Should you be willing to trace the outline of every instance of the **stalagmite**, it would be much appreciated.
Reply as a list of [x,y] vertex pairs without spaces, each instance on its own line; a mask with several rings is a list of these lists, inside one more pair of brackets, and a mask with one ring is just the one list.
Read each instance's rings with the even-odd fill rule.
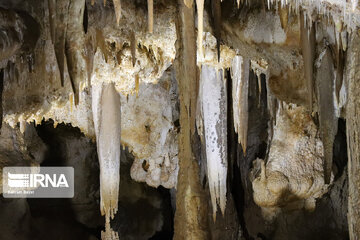
[[304,13],[302,12],[301,11],[300,18],[301,44],[303,60],[304,62],[304,72],[306,83],[308,95],[308,104],[310,111],[311,113],[312,111],[313,97],[313,67],[314,63],[315,45],[315,28],[313,23],[309,19],[305,19]]
[[337,133],[337,124],[335,90],[335,76],[334,72],[335,72],[333,60],[329,49],[326,47],[323,53],[321,54],[322,58],[319,63],[320,65],[317,70],[316,79],[317,84],[318,106],[319,116],[320,130],[321,138],[323,143],[324,149],[324,175],[325,183],[328,184],[330,183],[331,174],[332,170],[333,154],[333,145],[336,133]]
[[120,20],[121,16],[121,0],[113,0],[115,12],[117,25],[119,25]]
[[348,99],[346,109],[346,126],[348,161],[348,173],[349,185],[348,192],[349,190],[348,203],[348,215],[349,235],[351,240],[357,240],[360,235],[360,180],[360,173],[359,175],[360,167],[360,74],[359,70],[360,62],[360,35],[358,31],[354,31],[352,35],[349,46],[347,60],[347,72],[346,79],[348,83]]
[[227,169],[227,103],[226,82],[223,78],[223,70],[218,70],[213,67],[206,65],[202,65],[200,85],[202,89],[202,95],[201,97],[204,122],[207,168],[207,173],[209,184],[213,213],[213,217],[215,222],[217,209],[217,204],[219,204],[222,214],[224,214],[226,205],[226,191]]
[[152,33],[153,31],[153,0],[147,0],[148,10],[148,29],[149,33]]
[[233,104],[234,122],[234,126],[235,130],[238,134],[238,142],[242,145],[243,153],[246,153],[247,142],[248,120],[248,101],[249,69],[250,65],[249,60],[245,59],[240,56],[235,56],[232,63],[231,69],[232,85],[233,87],[232,92]]
[[199,178],[199,166],[193,151],[194,142],[196,131],[195,124],[196,114],[198,77],[196,59],[196,43],[194,5],[192,0],[178,0],[179,12],[177,15],[176,25],[177,39],[176,44],[177,56],[175,62],[176,78],[178,82],[180,109],[180,114],[179,118],[180,122],[179,145],[179,168],[177,184],[176,201],[176,209],[174,221],[174,240],[193,239],[202,240],[209,239],[206,216],[207,212],[207,200]]
[[113,219],[118,207],[119,182],[120,180],[120,151],[121,115],[121,110],[120,97],[112,82],[108,84],[103,84],[101,88],[92,87],[92,103],[93,115],[96,138],[98,154],[100,166],[100,206],[101,214],[106,216],[106,226],[105,231],[101,234],[103,240],[118,239],[117,233],[112,230],[110,226],[110,218]]
[[198,29],[198,33],[197,44],[199,52],[200,57],[203,57],[203,47],[202,43],[203,33],[203,18],[204,4],[204,0],[196,0],[197,10]]
[[212,10],[214,22],[214,35],[217,41],[217,50],[218,60],[220,63],[220,50],[221,32],[221,1],[219,0],[212,0]]

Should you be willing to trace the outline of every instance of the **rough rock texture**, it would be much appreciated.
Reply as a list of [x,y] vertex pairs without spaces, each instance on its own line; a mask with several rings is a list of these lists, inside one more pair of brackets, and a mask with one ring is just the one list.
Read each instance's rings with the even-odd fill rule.
[[1,129],[0,142],[0,172],[1,176],[0,187],[0,191],[2,194],[2,173],[3,167],[12,166],[39,166],[44,159],[46,147],[42,141],[37,134],[33,124],[28,124],[23,122],[19,127],[12,128],[4,123]]
[[322,159],[323,155],[323,147],[318,135],[315,125],[307,113],[304,108],[293,105],[288,105],[284,104],[277,114],[277,121],[275,127],[268,159],[266,165],[263,160],[256,160],[260,161],[261,169],[260,175],[252,182],[254,193],[254,202],[263,208],[264,217],[271,219],[280,208],[300,208],[304,207],[309,210],[314,210],[315,206],[315,199],[321,197],[327,190],[327,185],[324,184],[323,167]]
[[348,218],[350,239],[358,239],[360,232],[360,216],[358,204],[359,204],[359,192],[360,186],[359,170],[360,158],[359,125],[360,117],[359,119],[360,90],[358,72],[360,44],[359,32],[355,31],[351,37],[348,56],[348,61],[350,61],[347,78],[348,86],[348,99],[346,113],[347,125],[346,134],[347,132],[348,152],[348,160],[349,158],[348,167],[349,188],[348,209]]
[[[58,164],[73,165],[77,168],[76,181],[84,184],[71,201],[0,201],[3,222],[14,209],[14,220],[1,227],[11,239],[43,239],[61,237],[68,239],[97,239],[104,227],[99,211],[99,190],[97,157],[94,142],[96,135],[100,151],[112,141],[115,156],[113,173],[106,176],[109,182],[118,183],[118,159],[120,143],[110,139],[121,139],[121,146],[132,154],[122,152],[120,183],[118,203],[112,202],[120,210],[110,225],[122,239],[169,239],[174,235],[176,239],[313,239],[319,236],[328,239],[347,239],[346,205],[348,200],[350,238],[358,239],[358,167],[357,106],[358,30],[360,14],[357,0],[301,0],[295,1],[255,0],[251,1],[215,0],[122,0],[40,1],[0,0],[0,86],[3,122],[0,138],[0,166],[41,164],[45,148],[31,125],[34,120],[40,136],[53,153],[43,164],[54,156]],[[98,129],[92,110],[95,93],[101,92],[103,84],[115,85],[110,97],[120,93],[121,118],[105,126],[113,137],[104,139],[95,134]],[[219,99],[200,99],[197,94],[211,95],[217,88],[206,84],[205,93],[199,93],[200,68],[204,65],[223,73],[222,80],[229,94],[220,100],[227,103],[227,111],[216,111],[223,117],[217,119],[211,111],[196,120],[203,103],[217,103]],[[222,157],[220,165],[211,164],[212,149],[206,146],[211,127],[220,123],[221,129]],[[232,64],[235,57],[244,57],[247,64],[240,75]],[[210,205],[215,205],[218,199],[223,213],[216,213],[215,223]],[[239,96],[239,77],[245,77],[248,85],[241,88],[244,93]],[[78,127],[65,130],[62,122]],[[14,232],[12,226],[20,225],[21,233]],[[172,208],[168,191],[162,187],[171,189]],[[348,167],[346,153],[346,139],[348,143]],[[113,112],[119,106],[112,104]],[[49,214],[40,209],[45,206]],[[122,131],[119,135],[112,128]],[[345,172],[347,168],[349,175],[348,181]],[[349,184],[349,200],[346,195]],[[51,123],[42,122],[52,119]]]

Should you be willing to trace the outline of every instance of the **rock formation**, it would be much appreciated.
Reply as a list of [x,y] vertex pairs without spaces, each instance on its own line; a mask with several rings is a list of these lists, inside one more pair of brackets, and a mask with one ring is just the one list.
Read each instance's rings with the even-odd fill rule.
[[[75,196],[72,200],[20,199],[0,199],[1,218],[0,233],[7,239],[178,239],[320,239],[360,239],[359,187],[360,143],[358,131],[360,91],[358,80],[360,10],[357,0],[256,0],[252,1],[236,0],[56,0],[38,1],[0,0],[0,127],[0,174],[5,166],[73,166],[75,170]],[[4,221],[14,215],[8,226]],[[68,234],[61,229],[68,229],[74,234]]]

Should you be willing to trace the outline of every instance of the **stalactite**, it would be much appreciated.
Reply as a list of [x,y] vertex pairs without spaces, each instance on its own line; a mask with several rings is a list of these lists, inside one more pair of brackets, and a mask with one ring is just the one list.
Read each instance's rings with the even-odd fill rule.
[[121,15],[121,0],[113,0],[115,13],[116,17],[116,20],[118,26],[120,21]]
[[91,5],[93,6],[95,4],[95,0],[91,0]]
[[105,40],[105,36],[104,36],[102,31],[98,29],[96,29],[96,48],[99,48],[103,55],[106,63],[107,61],[108,63],[108,58],[113,55],[112,54]]
[[[336,99],[339,104],[340,102],[340,93],[341,87],[343,83],[344,66],[345,60],[345,53],[342,47],[340,47],[337,49],[332,50],[335,52],[336,68],[336,85],[335,83]],[[343,44],[340,44],[340,45],[341,46]],[[339,41],[341,42],[341,40]]]
[[234,124],[235,131],[238,133],[238,142],[242,145],[243,153],[246,154],[247,142],[248,120],[248,95],[249,75],[250,61],[240,56],[235,56],[232,63],[231,70],[231,74],[233,85],[232,83],[233,88],[232,92],[233,102]]
[[135,66],[136,62],[136,48],[137,44],[136,43],[135,33],[133,30],[131,33],[130,39],[131,37],[130,41],[131,49],[132,63],[133,67]]
[[92,39],[91,35],[90,37],[86,39],[85,47],[86,55],[86,60],[87,74],[88,86],[92,85],[91,84],[91,78],[93,70],[93,65],[95,52],[92,40]]
[[176,25],[177,40],[176,42],[177,56],[175,62],[176,78],[178,82],[180,105],[180,116],[179,118],[181,126],[179,136],[179,168],[177,184],[176,203],[176,209],[174,223],[174,240],[191,239],[203,240],[209,239],[206,216],[207,212],[207,199],[200,183],[199,174],[199,166],[193,151],[194,139],[196,132],[195,124],[197,99],[197,87],[198,77],[196,59],[196,43],[194,7],[192,0],[178,0],[179,12],[177,16]]
[[324,175],[325,183],[328,184],[330,183],[331,174],[332,170],[333,152],[333,143],[337,132],[337,128],[336,103],[335,87],[334,82],[335,73],[334,65],[330,49],[326,47],[324,51],[321,55],[322,57],[316,76],[317,87],[318,103],[319,118],[321,138],[323,143],[324,149]]
[[288,19],[288,8],[286,7],[281,7],[279,4],[278,9],[278,11],[280,19],[280,21],[281,25],[284,30],[287,29]]
[[213,217],[215,222],[217,209],[217,204],[219,204],[222,214],[224,214],[226,205],[226,191],[227,169],[227,103],[226,82],[223,78],[223,70],[218,70],[212,67],[203,64],[201,72],[200,88],[202,88],[202,94],[201,98],[203,110],[205,137],[207,168],[207,173],[213,211]]
[[103,0],[103,5],[106,6],[106,0]]
[[[307,89],[308,95],[308,103],[310,111],[311,113],[312,111],[313,97],[313,68],[314,64],[315,42],[315,28],[313,23],[308,19],[306,20],[304,15],[301,11],[300,18],[301,43],[301,44],[303,60],[304,62],[304,74],[306,82]],[[309,21],[311,22],[306,22]]]
[[360,35],[358,31],[354,31],[352,35],[349,46],[346,64],[347,64],[347,71],[346,80],[348,83],[348,99],[346,109],[346,128],[348,160],[348,172],[349,186],[348,190],[349,194],[348,199],[348,215],[349,235],[351,240],[356,240],[360,235],[360,210],[359,206],[360,198],[360,137],[360,76],[359,68],[360,64]]
[[85,45],[85,38],[83,30],[83,17],[85,4],[85,0],[72,0],[70,4],[68,11],[68,18],[65,46],[65,53],[72,89],[74,93],[75,105],[78,105],[79,101],[80,87],[80,83],[87,78],[86,68],[86,61],[85,57],[83,53],[83,49]]
[[48,0],[49,19],[50,29],[50,34],[53,45],[55,42],[55,31],[56,13],[56,0]]
[[221,33],[221,0],[212,0],[212,10],[214,22],[214,35],[216,39],[217,43],[217,50],[218,60],[220,63],[220,51]]
[[56,1],[56,24],[54,45],[57,62],[60,74],[61,86],[64,86],[64,76],[65,56],[65,44],[67,27],[68,19],[68,11],[70,3],[70,1],[59,0],[61,1]]
[[152,33],[153,31],[153,0],[147,0],[148,10],[148,29],[149,33]]
[[102,240],[119,239],[116,232],[111,229],[110,222],[110,217],[112,220],[118,209],[118,199],[120,175],[120,158],[121,114],[121,110],[120,97],[113,83],[103,84],[100,89],[93,87],[92,92],[92,104],[94,124],[100,168],[100,206],[101,214],[105,215],[106,223],[105,232],[102,232]]
[[204,0],[196,0],[197,10],[198,29],[198,33],[197,44],[199,52],[200,57],[203,57],[203,47],[202,42],[203,36],[203,18],[204,4]]

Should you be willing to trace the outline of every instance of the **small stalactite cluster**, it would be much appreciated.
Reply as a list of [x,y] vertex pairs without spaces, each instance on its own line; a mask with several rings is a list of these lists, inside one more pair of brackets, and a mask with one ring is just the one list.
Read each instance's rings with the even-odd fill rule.
[[71,83],[72,90],[74,95],[75,105],[78,105],[79,101],[80,84],[87,76],[84,66],[86,66],[86,60],[82,49],[85,43],[83,24],[85,8],[85,0],[77,1],[70,1],[60,0],[58,1],[48,0],[48,4],[50,28],[50,32],[54,47],[56,57],[60,74],[61,86],[64,86],[65,72],[65,61],[66,61]]

